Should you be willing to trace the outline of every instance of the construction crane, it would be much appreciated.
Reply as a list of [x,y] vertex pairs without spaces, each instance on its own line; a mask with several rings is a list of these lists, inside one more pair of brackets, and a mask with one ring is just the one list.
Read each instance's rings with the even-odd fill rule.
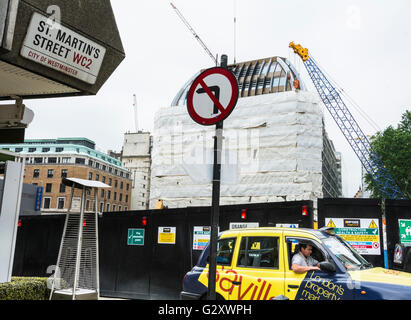
[[321,99],[340,129],[374,183],[383,198],[392,199],[404,199],[405,197],[394,180],[381,159],[372,147],[367,137],[362,131],[347,107],[340,95],[339,92],[343,92],[337,85],[330,82],[313,58],[309,53],[307,49],[298,44],[292,42],[288,45],[300,56],[307,71]]
[[211,58],[217,67],[218,63],[217,58],[214,56],[201,39],[195,31],[187,21],[181,13],[174,4],[170,2],[170,4],[180,18],[183,22],[188,28],[200,44],[207,53]]

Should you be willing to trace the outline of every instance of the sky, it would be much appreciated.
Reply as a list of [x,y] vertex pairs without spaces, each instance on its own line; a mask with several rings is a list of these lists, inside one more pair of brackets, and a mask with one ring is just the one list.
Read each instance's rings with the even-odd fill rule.
[[[410,110],[411,93],[408,77],[411,73],[411,62],[409,57],[411,50],[411,0],[257,0],[173,0],[174,4],[181,12],[213,54],[227,54],[229,63],[245,61],[275,56],[286,57],[295,65],[305,83],[311,90],[315,90],[299,58],[294,55],[288,47],[290,40],[305,46],[322,68],[352,98],[362,111],[348,107],[365,134],[372,135],[390,125],[395,127],[406,110]],[[85,137],[94,141],[100,151],[121,150],[125,132],[135,132],[133,104],[133,93],[137,97],[139,130],[152,131],[155,113],[161,108],[168,107],[180,88],[199,70],[214,66],[213,62],[170,6],[170,1],[160,0],[111,0],[126,57],[96,96],[31,100],[25,101],[26,106],[33,110],[36,116],[26,131],[26,139],[69,137]],[[333,140],[336,150],[342,153],[343,197],[353,197],[361,183],[361,164],[323,104],[322,106],[328,135]],[[363,113],[373,120],[374,126],[364,119]]]

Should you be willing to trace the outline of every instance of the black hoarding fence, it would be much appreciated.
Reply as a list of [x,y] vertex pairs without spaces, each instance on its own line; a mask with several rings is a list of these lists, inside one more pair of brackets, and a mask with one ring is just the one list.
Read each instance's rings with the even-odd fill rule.
[[65,215],[52,215],[42,216],[20,216],[15,251],[13,269],[12,274],[16,276],[34,276],[49,277],[53,271],[52,265],[56,265],[59,248],[65,220]]
[[[411,220],[411,200],[385,200],[385,206],[387,230],[387,240],[388,258],[390,267],[397,268],[410,272],[411,272],[411,243],[409,243],[409,236],[405,239],[400,239],[400,229],[399,220]],[[394,257],[394,253],[395,245],[402,243],[400,242],[407,243],[405,248],[403,250],[403,262],[401,266],[397,266],[393,263]],[[408,234],[402,232],[403,236]]]
[[[369,242],[368,249],[363,249],[359,252],[374,253],[379,252],[379,254],[362,254],[365,259],[377,267],[384,267],[383,232],[381,201],[380,199],[340,198],[329,198],[325,199],[318,199],[318,227],[320,228],[326,226],[338,227],[339,226],[345,228],[358,228],[363,221],[367,221],[367,226],[361,228],[372,229],[378,225],[378,241]],[[359,236],[352,236],[353,241],[356,238],[362,243],[366,241],[365,239],[377,239],[377,235],[369,234],[371,235]]]
[[[184,274],[196,264],[201,252],[193,247],[194,227],[206,227],[210,225],[210,207],[190,207],[182,209],[168,209],[104,213],[99,219],[99,240],[100,292],[101,296],[142,299],[179,299]],[[45,271],[56,263],[64,222],[65,215],[53,216],[22,217],[22,227],[18,231],[15,259],[14,275],[41,276],[51,276]],[[300,227],[313,228],[312,201],[289,202],[220,206],[220,231],[229,229],[230,223],[247,223],[258,222],[260,227],[282,224],[291,224]],[[308,215],[302,215],[306,210]]]

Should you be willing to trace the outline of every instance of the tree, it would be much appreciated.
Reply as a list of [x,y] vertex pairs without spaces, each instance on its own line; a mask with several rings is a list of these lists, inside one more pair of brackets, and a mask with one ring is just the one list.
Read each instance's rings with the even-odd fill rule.
[[[407,199],[411,199],[411,112],[407,110],[402,116],[402,120],[395,129],[391,126],[371,137],[370,142],[375,151],[379,156],[402,192]],[[377,198],[381,198],[379,191],[375,186],[370,178],[369,174],[366,174],[365,181],[367,185],[366,189],[370,191],[373,197]]]

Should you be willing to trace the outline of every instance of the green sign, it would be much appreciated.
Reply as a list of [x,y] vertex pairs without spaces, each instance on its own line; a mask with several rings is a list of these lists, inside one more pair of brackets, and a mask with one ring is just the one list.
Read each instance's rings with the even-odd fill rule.
[[144,244],[144,239],[145,229],[128,229],[128,239],[127,244],[130,245],[139,245],[143,246]]
[[411,220],[407,220],[399,219],[399,226],[400,242],[403,243],[411,243]]

